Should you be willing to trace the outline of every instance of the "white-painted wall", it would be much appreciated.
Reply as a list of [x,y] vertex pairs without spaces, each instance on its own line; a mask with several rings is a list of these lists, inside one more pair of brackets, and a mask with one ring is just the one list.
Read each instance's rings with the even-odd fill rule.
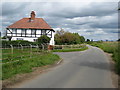
[[22,40],[26,40],[32,42],[34,42],[34,39],[38,39],[37,38],[25,37],[12,37],[11,41],[12,40],[19,40],[17,39]]
[[52,32],[52,37],[50,41],[50,45],[55,45],[54,37],[55,33],[56,32]]

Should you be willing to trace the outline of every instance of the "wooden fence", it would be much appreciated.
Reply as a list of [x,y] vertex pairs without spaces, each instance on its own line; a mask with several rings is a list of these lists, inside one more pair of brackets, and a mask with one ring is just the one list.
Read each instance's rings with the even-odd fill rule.
[[[34,45],[31,44],[27,45],[17,44],[19,45],[14,45],[10,44],[12,45],[6,45],[2,46],[1,50],[2,48],[2,60],[0,60],[2,63],[11,62],[22,60],[24,60],[26,58],[32,58],[34,55],[39,54],[39,55],[43,52],[48,52],[48,44]],[[54,49],[73,49],[74,48],[75,49],[82,48],[86,45],[82,44],[78,45],[80,44],[76,45],[55,45],[51,48]]]

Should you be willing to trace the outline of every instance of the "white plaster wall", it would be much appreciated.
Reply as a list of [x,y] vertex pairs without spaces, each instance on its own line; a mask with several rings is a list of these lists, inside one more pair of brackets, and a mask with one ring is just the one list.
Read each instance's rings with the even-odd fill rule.
[[56,32],[52,32],[52,37],[50,41],[50,45],[55,45],[54,37],[55,33]]
[[32,42],[33,42],[35,41],[33,40],[38,38],[33,38],[29,37],[31,38],[27,37],[12,37],[12,40],[17,40],[17,38],[25,40]]

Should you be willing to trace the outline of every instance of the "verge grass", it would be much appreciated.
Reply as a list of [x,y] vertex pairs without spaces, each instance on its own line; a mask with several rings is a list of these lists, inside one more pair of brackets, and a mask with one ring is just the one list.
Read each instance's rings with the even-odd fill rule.
[[34,71],[32,69],[33,67],[37,67],[44,66],[50,64],[54,64],[56,60],[57,62],[60,58],[58,55],[54,54],[53,54],[50,52],[42,52],[40,53],[33,53],[31,56],[31,58],[29,57],[24,58],[24,56],[22,59],[18,58],[16,58],[20,60],[18,61],[16,61],[5,63],[2,65],[2,80],[7,79],[14,76],[14,75],[24,73],[28,73]]
[[88,49],[88,47],[86,45],[85,47],[74,49],[75,48],[71,49],[59,49],[51,50],[54,52],[71,52],[78,51],[82,51]]

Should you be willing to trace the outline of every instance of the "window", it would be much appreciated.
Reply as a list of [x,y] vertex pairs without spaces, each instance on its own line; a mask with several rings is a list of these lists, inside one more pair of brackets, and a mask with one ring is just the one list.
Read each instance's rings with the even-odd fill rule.
[[12,33],[17,33],[17,29],[12,29]]
[[35,35],[36,31],[35,30],[31,30],[32,35]]
[[23,38],[17,38],[17,40],[23,40]]
[[46,30],[42,30],[42,35],[46,35]]
[[26,36],[26,29],[21,29],[22,36]]
[[26,29],[22,29],[21,31],[23,35],[24,34],[26,33]]

